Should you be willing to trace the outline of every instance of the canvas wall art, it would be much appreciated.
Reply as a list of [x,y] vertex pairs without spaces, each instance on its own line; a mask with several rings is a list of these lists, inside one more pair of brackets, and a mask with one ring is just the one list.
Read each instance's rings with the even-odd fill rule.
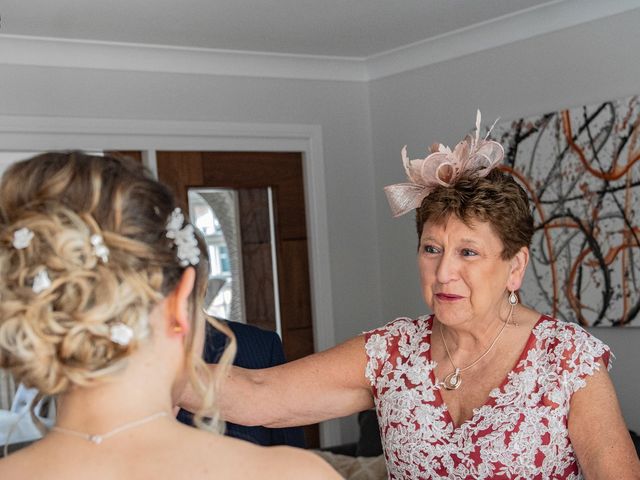
[[587,326],[640,326],[640,97],[633,97],[521,119],[496,125],[491,136],[505,146],[504,168],[518,178],[533,202],[536,231],[533,241],[529,271],[521,291],[525,303],[542,312]]

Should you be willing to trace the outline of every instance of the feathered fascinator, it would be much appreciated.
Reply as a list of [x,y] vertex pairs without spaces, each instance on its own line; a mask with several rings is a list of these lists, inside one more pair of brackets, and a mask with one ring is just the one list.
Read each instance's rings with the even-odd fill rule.
[[386,186],[384,189],[394,217],[400,216],[414,209],[419,208],[425,198],[438,186],[451,187],[461,176],[469,174],[480,177],[484,177],[501,162],[504,156],[504,149],[498,142],[487,139],[497,120],[492,126],[484,138],[480,139],[481,112],[477,110],[475,136],[469,134],[452,149],[441,144],[432,146],[432,153],[425,158],[410,160],[407,155],[406,145],[402,150],[403,163],[409,182]]

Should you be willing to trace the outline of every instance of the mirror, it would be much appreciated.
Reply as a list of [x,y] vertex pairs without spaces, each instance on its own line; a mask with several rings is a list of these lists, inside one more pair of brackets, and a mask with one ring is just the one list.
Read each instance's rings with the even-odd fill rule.
[[207,244],[210,261],[210,269],[207,292],[205,299],[205,309],[207,313],[217,318],[246,323],[243,298],[242,263],[240,252],[240,231],[238,221],[238,205],[237,192],[231,189],[190,189],[188,193],[189,209],[190,216],[196,228],[200,230]]
[[267,330],[275,331],[281,336],[280,306],[278,286],[277,251],[275,237],[275,220],[272,188],[266,187],[242,189],[210,188],[194,188],[188,190],[189,210],[194,226],[200,230],[208,246],[211,263],[210,277],[205,303],[207,313],[218,318],[254,325]]

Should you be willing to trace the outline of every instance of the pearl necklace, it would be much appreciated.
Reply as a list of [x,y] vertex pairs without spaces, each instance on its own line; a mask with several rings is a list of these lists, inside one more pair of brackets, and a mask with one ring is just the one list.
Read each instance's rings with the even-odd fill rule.
[[458,368],[454,363],[445,340],[441,323],[439,323],[439,330],[446,353],[449,360],[454,369],[454,371],[446,376],[443,381],[438,384],[447,390],[456,390],[461,386],[462,382],[461,373],[471,368],[481,361],[492,349],[495,345],[506,327],[512,321],[515,304],[510,302],[510,309],[508,317],[491,344],[483,354],[470,364],[463,368]]
[[161,411],[163,412],[158,412],[138,420],[126,423],[108,432],[100,435],[93,435],[56,426],[53,426],[51,430],[65,434],[79,437],[89,441],[97,445],[101,444],[105,440],[121,432],[144,424],[165,416],[167,416],[167,412]]

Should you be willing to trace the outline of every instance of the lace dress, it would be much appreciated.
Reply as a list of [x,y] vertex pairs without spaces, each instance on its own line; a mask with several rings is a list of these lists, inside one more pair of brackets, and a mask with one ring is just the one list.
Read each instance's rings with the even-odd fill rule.
[[367,358],[366,376],[371,382],[390,479],[578,479],[582,477],[568,434],[569,404],[572,394],[586,384],[585,378],[597,371],[600,359],[609,367],[609,348],[579,326],[543,316],[537,322],[518,360],[501,385],[491,391],[485,404],[475,410],[471,418],[456,428],[436,384],[434,369],[436,364],[431,358],[430,346],[433,318],[429,316],[416,319],[400,318],[381,328],[365,333]]

